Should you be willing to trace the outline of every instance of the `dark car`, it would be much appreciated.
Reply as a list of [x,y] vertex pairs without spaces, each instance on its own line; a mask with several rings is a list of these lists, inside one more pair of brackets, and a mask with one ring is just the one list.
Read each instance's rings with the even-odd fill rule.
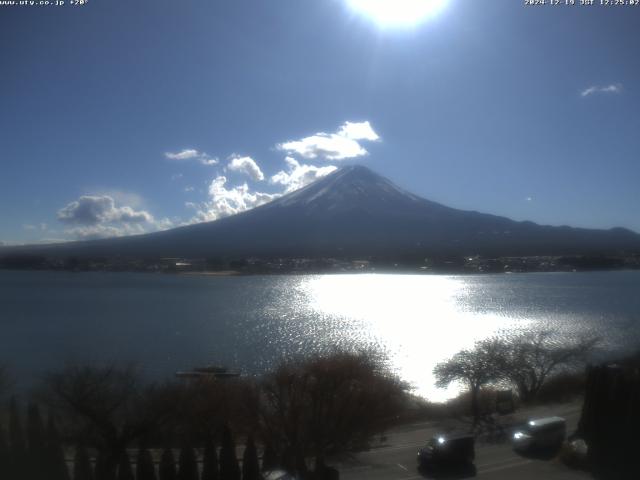
[[453,435],[441,434],[433,437],[427,444],[427,445],[419,450],[417,458],[418,462],[418,467],[423,470],[431,471],[452,469],[461,470],[473,468],[473,463],[475,459],[475,439],[473,435],[465,434],[457,434]]

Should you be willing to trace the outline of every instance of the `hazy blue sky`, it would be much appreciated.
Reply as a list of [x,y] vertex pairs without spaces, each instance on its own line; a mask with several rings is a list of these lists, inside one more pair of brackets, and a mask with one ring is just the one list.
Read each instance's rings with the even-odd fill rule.
[[520,0],[448,0],[430,17],[411,26],[383,25],[351,7],[348,0],[92,0],[84,7],[0,7],[0,240],[8,243],[132,233],[213,218],[252,207],[345,164],[364,164],[420,196],[450,205],[544,223],[596,227],[626,226],[640,232],[640,91],[640,7],[525,7]]

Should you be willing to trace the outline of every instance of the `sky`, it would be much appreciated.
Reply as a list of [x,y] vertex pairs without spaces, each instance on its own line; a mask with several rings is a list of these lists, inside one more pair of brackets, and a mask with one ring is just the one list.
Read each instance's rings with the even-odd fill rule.
[[0,6],[0,242],[7,244],[59,241],[141,233],[223,217],[260,205],[346,165],[363,164],[415,194],[451,206],[546,224],[604,228],[623,226],[640,232],[640,114],[639,6],[528,6],[517,0],[90,0],[81,6]]

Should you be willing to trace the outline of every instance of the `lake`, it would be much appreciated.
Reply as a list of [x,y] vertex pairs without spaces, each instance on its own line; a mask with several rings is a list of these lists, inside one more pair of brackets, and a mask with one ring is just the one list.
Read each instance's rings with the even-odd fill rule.
[[507,331],[552,328],[558,340],[587,333],[603,336],[605,348],[623,353],[640,346],[640,272],[546,273],[459,276],[375,274],[223,277],[128,273],[88,273],[0,271],[0,363],[7,364],[20,385],[31,385],[43,371],[55,369],[70,361],[113,362],[136,362],[150,378],[170,377],[175,371],[210,364],[222,364],[250,373],[261,373],[282,359],[341,347],[350,348],[374,347],[386,351],[396,372],[415,387],[416,392],[438,401],[455,394],[455,388],[441,390],[433,387],[432,367],[439,361],[485,337]]

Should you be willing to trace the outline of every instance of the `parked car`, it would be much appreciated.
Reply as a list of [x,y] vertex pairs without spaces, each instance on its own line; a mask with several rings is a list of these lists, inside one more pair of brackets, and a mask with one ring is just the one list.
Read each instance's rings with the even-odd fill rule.
[[520,451],[527,451],[537,449],[555,449],[560,447],[564,441],[566,436],[566,419],[556,416],[529,420],[523,427],[514,432],[512,439],[514,449]]
[[417,456],[418,468],[425,470],[458,469],[472,469],[475,458],[475,439],[473,435],[465,434],[450,435],[442,434],[434,437],[428,442],[426,446],[420,449]]

